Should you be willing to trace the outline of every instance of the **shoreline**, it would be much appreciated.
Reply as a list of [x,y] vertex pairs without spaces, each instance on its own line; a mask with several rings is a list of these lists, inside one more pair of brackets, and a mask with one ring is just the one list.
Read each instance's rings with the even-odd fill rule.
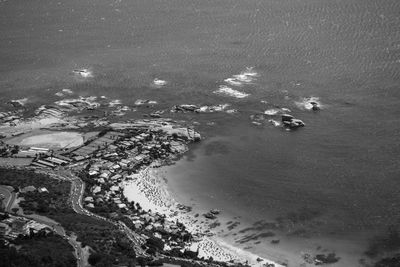
[[285,266],[268,259],[264,258],[228,243],[227,241],[220,237],[213,231],[211,225],[215,220],[208,220],[204,218],[203,222],[198,221],[204,217],[198,214],[194,215],[190,208],[182,205],[173,198],[168,190],[168,184],[157,173],[157,168],[164,167],[158,161],[134,174],[128,176],[129,180],[121,182],[124,196],[130,201],[134,201],[135,203],[139,203],[144,210],[150,210],[165,215],[170,221],[178,221],[184,224],[188,230],[196,239],[186,248],[195,251],[199,250],[199,258],[203,257],[207,259],[211,257],[217,261],[236,263],[246,263],[254,267],[268,266],[268,264],[273,264],[277,267],[281,267]]

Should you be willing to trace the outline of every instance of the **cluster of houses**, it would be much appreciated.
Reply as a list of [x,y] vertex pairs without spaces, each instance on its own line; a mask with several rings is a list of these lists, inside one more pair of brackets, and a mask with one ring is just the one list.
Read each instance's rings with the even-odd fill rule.
[[[166,250],[172,251],[177,248],[176,254],[184,248],[184,243],[191,239],[192,235],[186,231],[184,225],[177,222],[166,220],[165,216],[149,211],[145,211],[136,203],[128,202],[123,193],[122,182],[133,178],[140,169],[159,159],[169,159],[187,150],[187,142],[200,140],[200,135],[192,129],[186,128],[178,128],[163,121],[155,123],[143,121],[138,123],[124,125],[102,131],[99,135],[80,147],[66,150],[52,151],[42,148],[31,147],[22,153],[36,155],[31,165],[35,167],[55,169],[60,166],[66,166],[79,165],[85,173],[86,178],[90,179],[90,185],[86,190],[83,200],[85,207],[94,211],[99,207],[106,207],[110,214],[125,215],[117,219],[128,220],[131,227],[145,235],[158,238],[164,242]],[[10,233],[9,227],[3,225],[4,232]]]
[[80,154],[80,156],[89,158],[85,167],[86,177],[92,181],[91,187],[86,190],[83,201],[86,208],[95,212],[95,208],[107,206],[111,217],[114,215],[138,232],[145,236],[158,238],[164,244],[163,253],[172,256],[182,256],[185,251],[186,244],[194,237],[186,230],[184,225],[178,222],[169,220],[165,216],[155,212],[142,210],[138,203],[128,202],[124,196],[122,182],[136,177],[139,170],[158,159],[164,159],[172,157],[186,150],[188,142],[200,137],[192,130],[175,129],[169,128],[163,131],[158,128],[138,127],[136,128],[127,128],[121,132],[111,131],[101,137],[71,153]]
[[128,210],[122,194],[121,182],[130,179],[130,175],[138,170],[143,166],[149,165],[154,159],[165,158],[172,154],[176,153],[175,142],[181,146],[185,146],[184,142],[172,139],[173,137],[165,133],[158,131],[152,131],[148,129],[135,129],[124,133],[112,131],[73,152],[75,156],[78,152],[80,157],[90,158],[89,162],[86,168],[87,174],[94,183],[90,191],[92,194],[84,199],[87,208],[94,208],[96,204],[112,201],[118,208]]
[[21,235],[25,236],[30,235],[33,233],[37,233],[40,231],[44,231],[47,233],[53,232],[48,226],[26,218],[12,215],[2,215],[3,218],[0,222],[0,238],[7,243],[11,240],[15,239]]
[[55,167],[66,165],[73,161],[69,158],[59,154],[54,154],[53,152],[49,153],[48,151],[43,151],[41,155],[42,156],[37,157],[31,164],[31,166],[45,168],[57,168]]

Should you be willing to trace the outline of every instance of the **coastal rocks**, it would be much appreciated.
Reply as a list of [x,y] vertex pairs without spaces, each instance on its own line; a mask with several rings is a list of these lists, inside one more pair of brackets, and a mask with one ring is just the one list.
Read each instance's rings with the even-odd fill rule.
[[172,125],[165,122],[161,125],[153,125],[152,129],[156,131],[160,130],[171,136],[175,138],[181,138],[185,140],[196,142],[200,141],[201,139],[201,135],[197,132],[194,130],[190,128],[186,128],[178,127]]
[[334,263],[338,262],[340,258],[335,255],[335,253],[330,253],[326,255],[322,254],[320,254],[316,255],[314,259],[315,265],[331,264]]
[[283,114],[281,117],[281,119],[283,123],[292,121],[294,118],[292,115],[288,114]]
[[236,111],[235,109],[231,109],[227,110],[227,108],[231,105],[229,104],[220,104],[218,105],[208,106],[204,106],[200,107],[199,112],[204,113],[222,112],[224,112],[224,111],[229,114],[237,112]]
[[209,219],[216,219],[218,214],[220,214],[220,211],[216,209],[213,209],[208,212],[202,215],[206,218]]
[[175,105],[171,110],[171,112],[199,112],[199,109],[200,107],[196,105],[186,104],[182,104],[180,105]]
[[282,124],[278,121],[271,119],[267,121],[270,122],[273,126],[277,127],[281,125]]
[[216,215],[220,214],[220,210],[216,209],[212,209],[211,211],[210,209],[210,213]]
[[72,111],[93,110],[98,108],[100,105],[100,103],[96,102],[97,97],[93,96],[85,97],[80,96],[82,97],[80,97],[76,99],[65,99],[58,101],[55,102],[56,105],[66,110],[71,111]]
[[[256,126],[262,126],[266,121],[266,115],[264,113],[260,113],[258,114],[254,114],[250,116],[251,123]],[[269,119],[268,122],[277,127],[281,125],[279,122],[273,119]]]
[[192,211],[192,207],[181,204],[177,204],[177,205],[176,207],[180,210],[186,212],[190,212]]
[[117,99],[110,101],[108,105],[110,107],[114,107],[122,104],[121,100]]
[[158,104],[158,102],[157,101],[149,100],[145,100],[140,99],[136,100],[134,104],[137,106],[147,105],[148,106],[152,106]]
[[275,108],[271,108],[273,109],[269,109],[265,111],[264,110],[264,114],[272,116],[273,115],[279,114],[278,113],[282,110]]
[[255,115],[250,115],[250,120],[255,121],[263,121],[265,120],[265,116],[262,114],[253,114]]
[[265,110],[264,113],[266,115],[272,116],[284,113],[291,112],[291,110],[287,108],[270,108],[272,109]]
[[54,94],[57,95],[55,96],[62,97],[66,95],[72,95],[73,93],[74,92],[70,89],[62,89],[62,90]]
[[11,100],[8,102],[7,103],[11,105],[15,108],[19,108],[24,106],[27,103],[28,99],[29,98],[22,98],[24,99]]
[[316,102],[310,102],[311,106],[312,104],[312,109],[313,111],[317,111],[320,110],[319,104]]
[[85,69],[77,69],[73,70],[73,73],[77,76],[83,78],[88,78],[93,77],[93,76],[92,72],[88,69],[84,68]]
[[[273,125],[273,126],[278,127],[282,125],[288,129],[294,129],[305,126],[305,124],[302,120],[294,118],[294,116],[285,113],[281,115],[281,122],[278,121],[274,119],[270,119],[267,121]],[[264,113],[258,113],[260,114],[255,114],[250,116],[251,122],[254,125],[258,126],[262,126],[266,121],[266,116],[274,116],[278,113],[274,113],[274,115],[269,114],[267,115]]]
[[305,125],[303,121],[298,119],[295,119],[291,120],[289,124],[288,124],[290,128],[293,128],[304,127]]
[[158,111],[156,111],[152,113],[149,114],[150,117],[155,118],[161,118],[161,115],[165,112],[162,110]]
[[17,111],[12,111],[8,112],[0,112],[0,123],[2,124],[8,124],[9,127],[10,126],[14,126],[19,123],[19,122],[22,118],[20,115],[21,112]]
[[287,114],[283,114],[281,118],[283,125],[292,129],[298,128],[300,127],[304,127],[305,125],[306,124],[302,121],[298,119],[296,119],[291,115]]
[[204,217],[208,219],[216,219],[217,217],[217,216],[209,212],[202,215],[204,216]]
[[303,255],[303,259],[306,263],[311,264],[319,265],[332,264],[337,262],[341,259],[338,257],[337,257],[335,253],[330,253],[326,255],[324,254],[318,254],[314,256],[311,255],[307,253],[306,253],[304,254]]
[[317,111],[319,111],[323,105],[321,103],[319,99],[319,97],[315,97],[311,96],[313,97],[307,97],[300,100],[302,101],[299,101],[295,102],[296,106],[301,109]]
[[37,110],[36,108],[35,113],[37,116],[46,117],[63,118],[61,117],[65,116],[65,113],[57,107],[51,106],[41,105]]
[[208,106],[208,105],[201,106],[190,104],[182,104],[180,105],[175,105],[171,110],[172,113],[182,112],[183,113],[187,112],[204,113],[224,112],[229,113],[233,113],[238,112],[234,109],[231,109],[227,110],[227,108],[231,105],[227,104],[221,104]]

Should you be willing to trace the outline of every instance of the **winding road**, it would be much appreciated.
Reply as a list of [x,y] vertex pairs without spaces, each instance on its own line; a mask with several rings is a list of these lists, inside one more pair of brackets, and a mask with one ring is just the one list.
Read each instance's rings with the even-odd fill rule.
[[76,213],[86,215],[101,220],[106,221],[114,225],[120,229],[120,231],[124,233],[135,245],[136,249],[136,253],[139,255],[146,255],[140,248],[140,243],[141,237],[136,233],[127,227],[123,222],[119,221],[114,221],[104,217],[100,216],[89,211],[82,207],[82,200],[85,188],[85,183],[78,177],[69,172],[64,174],[54,174],[58,177],[70,181],[72,185],[71,190],[70,198],[72,203],[72,207]]
[[[47,217],[35,214],[30,215],[22,214],[18,214],[18,216],[27,218],[28,219],[33,220],[37,222],[45,225],[52,229],[55,233],[61,236],[68,241],[68,242],[74,249],[74,253],[77,260],[77,267],[81,267],[85,266],[82,255],[83,253],[81,246],[79,245],[77,241],[67,236],[64,228],[58,223],[51,219]],[[4,197],[3,202],[5,206],[5,212],[11,213],[11,210],[17,197],[17,194],[11,187],[7,186],[0,185],[0,192]]]
[[[80,178],[76,176],[69,170],[64,169],[60,169],[56,172],[58,173],[39,170],[36,170],[36,172],[44,174],[56,179],[65,180],[71,182],[70,200],[73,209],[76,213],[92,217],[101,220],[106,221],[114,225],[132,241],[135,245],[135,251],[138,256],[147,256],[140,246],[141,240],[141,236],[130,229],[121,221],[114,221],[91,212],[82,207],[82,203],[85,187],[85,183]],[[47,217],[35,214],[30,215],[20,214],[18,215],[48,226],[56,233],[66,239],[70,245],[74,248],[74,253],[77,260],[77,266],[82,267],[86,266],[83,248],[81,246],[74,238],[67,236],[64,228],[57,222]],[[3,196],[3,202],[5,207],[5,211],[11,213],[11,210],[17,197],[17,194],[11,187],[0,185],[0,192]]]
[[2,186],[1,184],[0,189],[0,194],[2,194],[4,198],[3,201],[5,209],[5,211],[10,213],[11,211],[11,209],[14,203],[16,198],[16,194],[13,189],[12,189],[8,186]]

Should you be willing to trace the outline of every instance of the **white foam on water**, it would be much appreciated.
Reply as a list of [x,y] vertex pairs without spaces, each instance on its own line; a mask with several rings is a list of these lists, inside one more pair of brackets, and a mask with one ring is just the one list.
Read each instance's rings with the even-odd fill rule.
[[153,100],[147,100],[139,99],[137,100],[136,100],[134,104],[138,106],[142,105],[146,105],[146,104],[150,105],[154,105],[159,103],[158,102]]
[[238,81],[234,78],[228,78],[224,80],[225,82],[231,85],[237,86],[241,86],[243,84],[239,81]]
[[119,109],[122,111],[130,111],[131,109],[131,108],[127,106],[124,106]]
[[70,95],[74,93],[73,92],[71,89],[62,89],[62,90],[54,94],[57,95],[55,96],[62,97],[66,95]]
[[153,80],[153,84],[157,87],[161,87],[166,85],[167,83],[167,81],[156,78]]
[[84,78],[89,78],[93,77],[93,74],[91,70],[84,68],[83,69],[79,69],[73,70],[73,73],[78,76]]
[[234,79],[235,79],[240,82],[247,83],[248,83],[252,82],[253,78],[252,80],[252,76],[250,76],[243,74],[239,74],[237,75],[233,75]]
[[21,105],[22,106],[23,106],[27,103],[28,99],[29,98],[21,98],[23,99],[11,100],[11,102],[15,102]]
[[81,110],[87,108],[97,108],[101,105],[99,103],[94,101],[98,98],[95,96],[84,97],[80,96],[79,98],[75,99],[65,99],[57,101],[54,103],[60,107],[67,108],[71,110]]
[[221,105],[216,105],[211,107],[216,111],[224,111],[228,106],[229,108],[230,104],[219,104]]
[[237,98],[245,98],[249,96],[250,94],[233,89],[230,87],[223,85],[221,85],[218,90],[214,91],[214,93],[219,94],[221,94]]
[[302,101],[296,101],[295,103],[298,108],[302,109],[311,110],[313,107],[312,102],[318,103],[317,104],[319,108],[323,108],[323,106],[325,105],[321,104],[319,97],[316,97],[312,96],[310,97],[306,97],[302,99],[300,100]]
[[278,114],[278,113],[282,111],[279,109],[273,108],[275,109],[269,109],[265,111],[264,110],[264,114],[268,115],[272,115],[270,116]]
[[90,96],[86,97],[81,97],[81,99],[86,99],[88,101],[93,101],[97,100],[97,96]]
[[121,105],[122,102],[120,101],[122,100],[116,99],[109,102],[109,107],[114,107],[118,105]]
[[231,77],[224,80],[224,81],[230,85],[235,86],[242,86],[243,84],[247,84],[251,83],[255,80],[258,75],[259,74],[252,69],[254,68],[249,68],[249,67],[244,71],[239,74],[234,75]]
[[64,88],[66,89],[62,89],[62,92],[66,94],[73,94],[73,91],[70,89]]
[[282,126],[280,125],[282,124],[278,121],[271,119],[270,118],[269,122],[276,127]]

